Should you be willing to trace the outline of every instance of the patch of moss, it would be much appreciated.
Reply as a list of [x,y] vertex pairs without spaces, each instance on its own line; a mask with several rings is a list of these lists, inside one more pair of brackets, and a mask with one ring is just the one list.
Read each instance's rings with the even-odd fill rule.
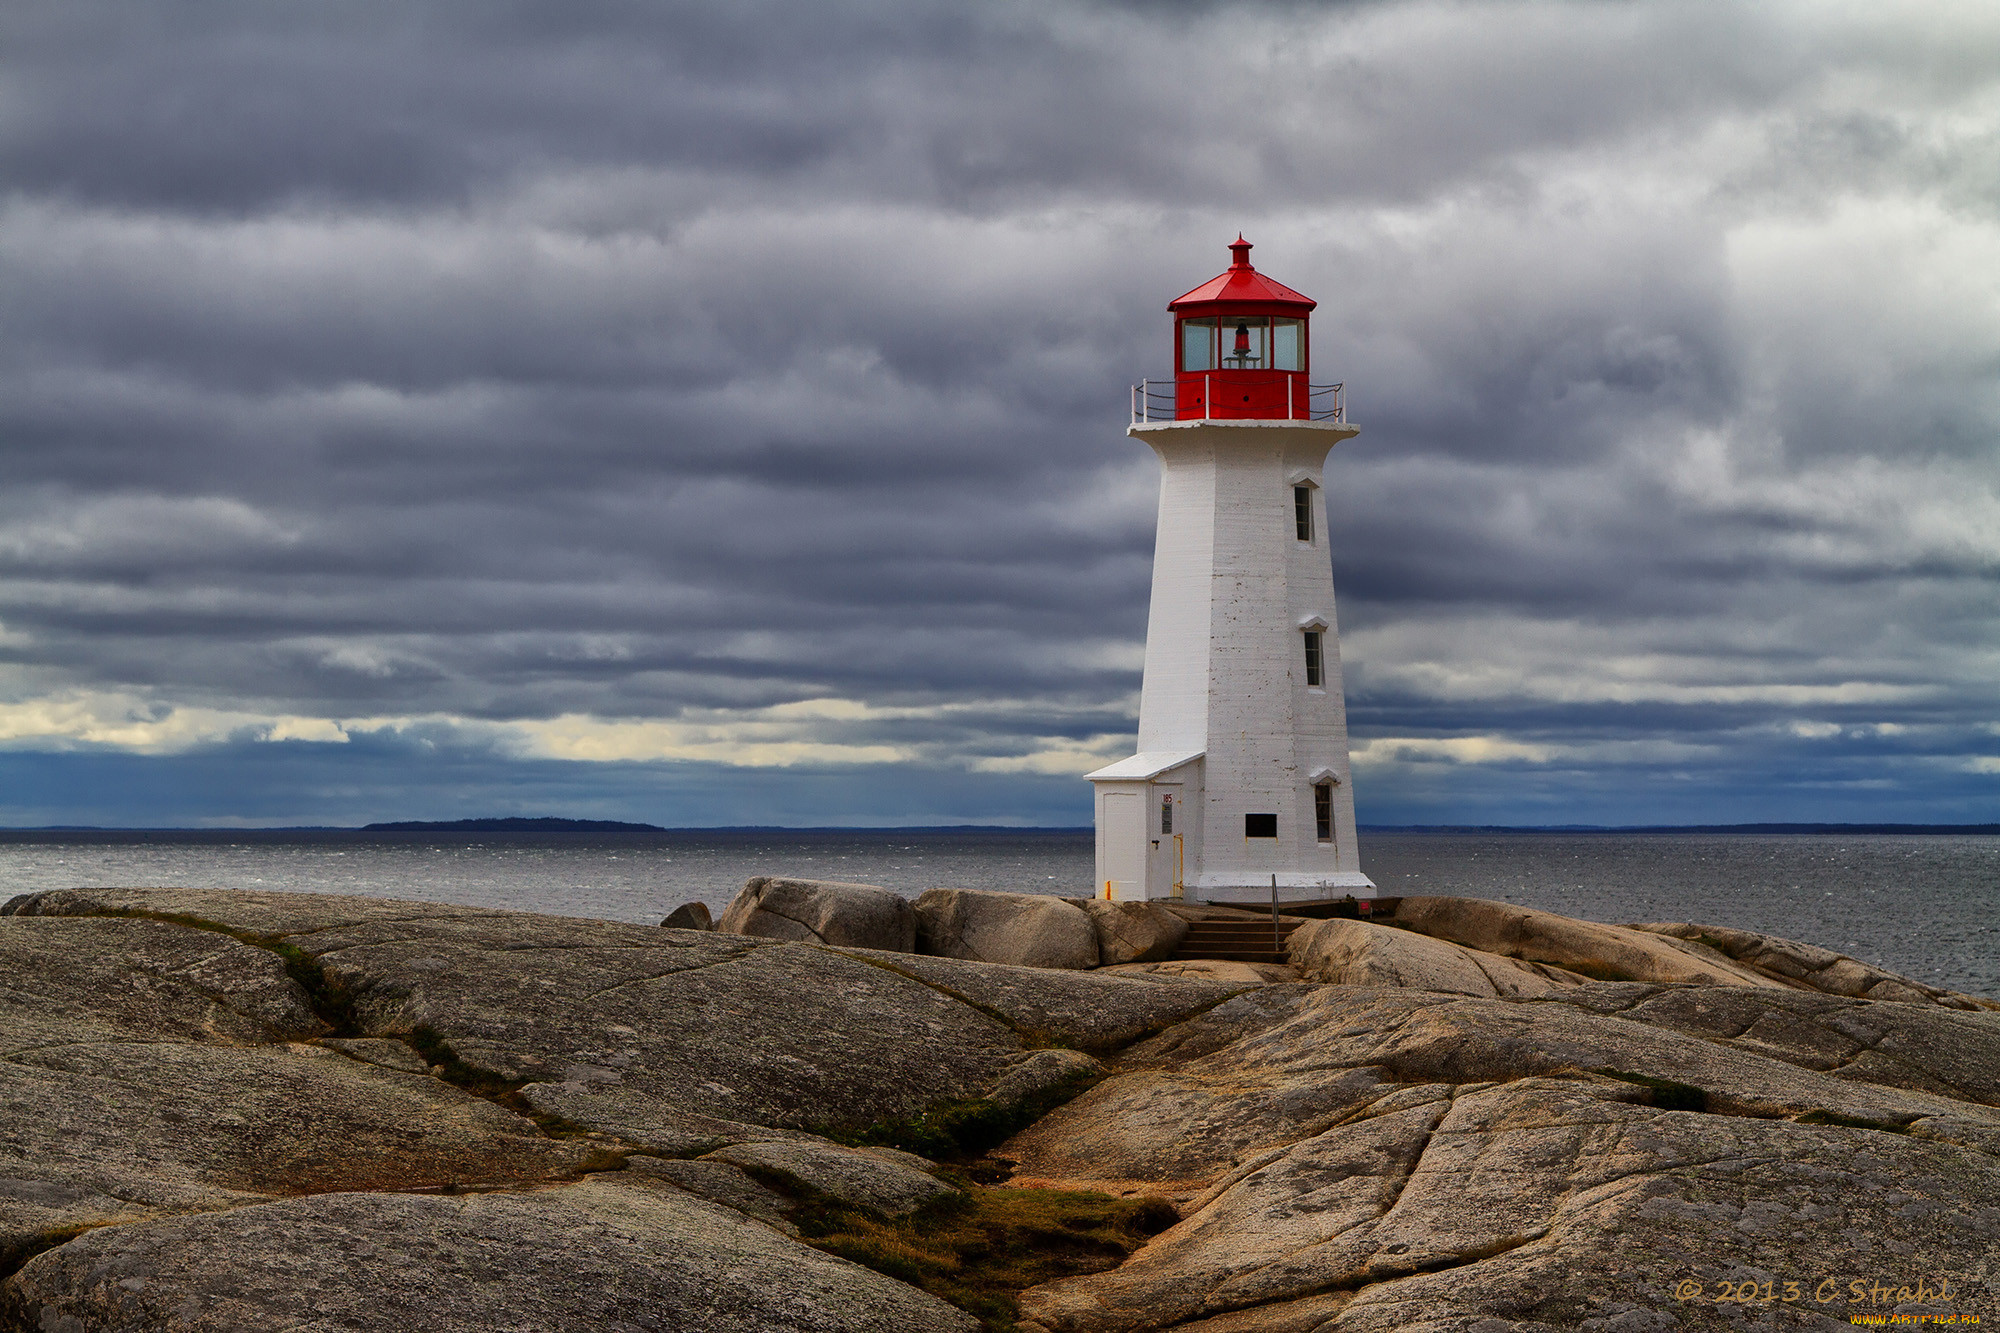
[[[403,1038],[440,1079],[472,1095],[487,1099],[532,1121],[550,1138],[581,1138],[593,1133],[587,1126],[557,1114],[539,1111],[520,1094],[527,1080],[511,1080],[464,1062],[435,1029],[420,1024]],[[589,1158],[577,1169],[582,1172],[622,1169],[631,1150],[607,1148]]]
[[1907,1125],[1890,1121],[1848,1116],[1822,1110],[1815,1110],[1795,1118],[1795,1123],[1809,1125],[1838,1126],[1907,1135],[1911,1132]]
[[431,1067],[436,1076],[476,1096],[498,1101],[517,1094],[526,1081],[506,1079],[462,1061],[451,1046],[433,1028],[419,1024],[404,1039]]
[[[557,1114],[539,1111],[520,1094],[527,1080],[511,1080],[464,1062],[435,1029],[421,1024],[406,1035],[404,1039],[431,1068],[435,1076],[472,1095],[489,1100],[532,1121],[547,1136],[560,1139],[585,1137],[593,1132],[586,1126]],[[629,1150],[607,1149],[578,1168],[583,1172],[622,1169]]]
[[814,1131],[822,1136],[853,1146],[886,1146],[913,1152],[936,1161],[953,1161],[979,1156],[1094,1085],[1103,1075],[1092,1072],[1077,1072],[1012,1105],[1003,1105],[986,1098],[938,1102],[914,1116],[887,1119],[859,1128],[821,1127]]
[[1606,1068],[1600,1068],[1591,1072],[1649,1089],[1647,1104],[1663,1110],[1696,1112],[1701,1113],[1708,1111],[1708,1094],[1699,1087],[1646,1075]]
[[1179,1219],[1173,1204],[1158,1198],[1122,1199],[1093,1192],[977,1187],[893,1220],[850,1206],[776,1173],[759,1178],[792,1201],[791,1215],[803,1239],[814,1246],[924,1290],[978,1317],[989,1333],[1010,1333],[1018,1316],[1017,1295],[1025,1289],[1068,1276],[1108,1270]]
[[357,1036],[361,1034],[352,994],[342,985],[329,976],[319,961],[295,945],[274,938],[245,935],[236,935],[243,942],[269,950],[281,960],[287,973],[306,993],[317,1015],[331,1030],[327,1035],[335,1037]]

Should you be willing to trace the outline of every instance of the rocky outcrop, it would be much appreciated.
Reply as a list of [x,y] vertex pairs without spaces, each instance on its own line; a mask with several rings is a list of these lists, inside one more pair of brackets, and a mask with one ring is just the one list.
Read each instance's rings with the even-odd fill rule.
[[[1932,986],[1818,946],[1742,930],[1690,923],[1615,925],[1575,919],[1507,903],[1448,897],[1401,898],[1392,919],[1396,926],[1474,950],[1473,966],[1490,969],[1497,956],[1600,980],[1794,988],[1844,996],[1972,1010],[1994,1007],[1994,1002]],[[1343,979],[1368,985],[1365,969]]]
[[749,880],[715,925],[718,931],[749,936],[910,953],[916,948],[916,923],[910,902],[898,894],[876,886],[829,881],[758,877]]
[[1142,902],[1119,902],[1087,899],[1067,899],[1090,916],[1097,933],[1098,965],[1109,966],[1171,959],[1188,930],[1188,921],[1163,906]]
[[416,1073],[397,1071],[317,1039],[331,1030],[279,956],[220,933],[142,919],[65,920],[0,917],[0,1255],[68,1230],[240,1205],[298,1192],[491,1186],[567,1176],[588,1161],[595,1148],[587,1140],[550,1140],[529,1118],[429,1076],[427,1062],[404,1046]]
[[[0,1328],[132,1333],[249,1333],[271,1328],[964,1330],[980,1323],[911,1282],[964,1298],[959,1269],[985,1247],[1042,1246],[1011,1271],[1069,1272],[1019,1294],[1023,1333],[1345,1333],[1845,1327],[1850,1314],[1979,1315],[1992,1312],[2000,1205],[2000,1012],[1854,986],[1851,970],[1789,942],[1536,919],[1489,932],[1513,957],[1366,922],[1313,922],[1294,936],[1296,969],[1146,961],[1086,971],[369,899],[192,891],[73,890],[28,896],[0,913]],[[1173,1200],[1179,1223],[1100,1252],[1035,1206],[987,1214],[994,1197],[1077,1200],[1076,1188]],[[1591,980],[1529,958],[1547,948],[1628,976],[1639,967],[1716,967],[1726,982]],[[882,1140],[968,1153],[1018,1128],[991,1156],[946,1170]],[[911,1248],[956,1228],[967,1240],[947,1263]],[[1482,911],[1438,909],[1419,918],[1470,935]],[[1626,956],[1630,934],[1666,952]]]
[[[0,1257],[26,1254],[75,1232],[321,1195],[566,1187],[631,1157],[691,1158],[750,1144],[816,1143],[823,1161],[849,1160],[813,1134],[919,1118],[940,1105],[1012,1105],[1072,1089],[1099,1067],[1085,1054],[1044,1049],[1057,1038],[1107,1049],[1195,1014],[1229,995],[1227,988],[1045,971],[427,904],[272,893],[101,890],[46,893],[14,901],[0,931]],[[888,960],[933,969],[942,981],[883,965]],[[710,1172],[747,1169],[718,1158]]]
[[1777,987],[1784,983],[1735,962],[1707,946],[1630,928],[1574,919],[1517,905],[1470,898],[1402,897],[1392,919],[1395,925],[1489,954],[1552,966],[1593,979]]
[[875,1333],[890,1328],[917,1333],[977,1333],[978,1320],[912,1287],[809,1247],[739,1213],[641,1172],[620,1172],[560,1189],[447,1197],[376,1193],[318,1195],[145,1225],[102,1228],[38,1257],[7,1282],[6,1300],[22,1328],[160,1331],[310,1329],[387,1330],[418,1325],[429,1333],[484,1333],[496,1329],[581,1330],[676,1328],[731,1333]]
[[1586,977],[1551,966],[1479,951],[1404,930],[1397,930],[1349,918],[1306,922],[1287,938],[1287,956],[1300,979],[1330,984],[1406,987],[1419,990],[1515,999],[1543,997],[1586,981]]
[[[1846,1001],[1769,989],[1582,984],[1549,1001],[1510,1002],[1347,987],[1278,987],[1238,998],[1127,1053],[1127,1069],[1006,1144],[1024,1179],[1135,1192],[1163,1189],[1182,1199],[1183,1220],[1115,1270],[1053,1283],[1023,1294],[1027,1327],[1056,1331],[1466,1328],[1485,1318],[1537,1329],[1733,1327],[1742,1307],[1722,1298],[1752,1274],[1773,1284],[1768,1313],[1797,1282],[1803,1319],[1833,1325],[1877,1298],[1853,1298],[1849,1280],[1954,1290],[1956,1303],[1902,1298],[1906,1312],[1977,1312],[1992,1295],[1994,1256],[1979,1237],[2000,1218],[2000,1113],[1987,1071],[2000,1048],[1997,1016]],[[1858,1057],[1891,1044],[1899,1053],[1895,1087],[1876,1082]],[[1764,1033],[1747,1040],[1740,1021],[1755,1014]],[[1958,1088],[1954,1096],[1913,1089],[1917,1083]]]
[[1103,970],[1120,975],[1147,976],[1162,978],[1181,978],[1205,980],[1232,986],[1255,986],[1299,980],[1296,969],[1286,964],[1271,964],[1219,959],[1177,958],[1162,962],[1113,965]]
[[919,951],[930,955],[1041,968],[1085,969],[1097,966],[1099,959],[1098,933],[1090,915],[1071,902],[1046,896],[956,889],[932,889],[920,896],[915,905]]
[[720,1162],[755,1172],[777,1173],[835,1200],[889,1216],[900,1216],[959,1192],[929,1174],[930,1163],[914,1155],[882,1149],[854,1150],[807,1138],[768,1140],[730,1146],[708,1154],[704,1160]]
[[1703,945],[1768,978],[1830,994],[1908,1003],[1931,1003],[1959,1009],[1992,1008],[1991,1002],[1926,984],[1818,946],[1742,930],[1690,923],[1637,924],[1629,928]]
[[1217,982],[1191,978],[1160,984],[1106,972],[1063,972],[1059,983],[1051,984],[1049,970],[920,955],[906,956],[855,952],[851,954],[921,981],[986,1013],[995,1014],[1036,1044],[1065,1046],[1087,1051],[1110,1051],[1205,1011],[1256,981]]
[[[310,960],[327,987],[339,993],[361,1035],[415,1039],[444,1046],[468,1079],[572,1088],[570,1117],[589,1125],[592,1094],[637,1093],[680,1112],[722,1121],[805,1128],[852,1126],[917,1113],[936,1102],[977,1098],[1031,1052],[1019,1028],[881,960],[919,961],[912,955],[871,956],[799,944],[517,913],[459,911],[383,900],[184,890],[78,891],[42,894],[27,908],[45,917],[11,919],[48,928],[46,914],[140,910],[182,916],[267,939]],[[1149,1007],[1161,1003],[1153,982],[1105,977],[1063,978],[1033,974],[1050,996],[1120,987]]]
[[672,911],[660,922],[661,928],[674,929],[715,930],[715,923],[706,904],[698,901],[683,904]]
[[[1911,1313],[1987,1308],[1991,1265],[1961,1208],[1968,1197],[1989,1208],[2000,1179],[1990,1156],[1893,1134],[1660,1110],[1643,1089],[1611,1079],[1526,1078],[1495,1085],[1379,1088],[1353,1106],[1345,1123],[1247,1160],[1192,1206],[1191,1216],[1116,1270],[1037,1288],[1022,1297],[1023,1312],[1045,1330],[1322,1329],[1343,1333],[1492,1326],[1539,1329],[1740,1327],[1734,1296],[1743,1282],[1771,1283],[1771,1297],[1748,1313],[1767,1317],[1791,1293],[1800,1327],[1844,1327],[1849,1311],[1872,1309],[1848,1284],[1889,1286],[1889,1303]],[[1920,1283],[1950,1301],[1910,1300]]]

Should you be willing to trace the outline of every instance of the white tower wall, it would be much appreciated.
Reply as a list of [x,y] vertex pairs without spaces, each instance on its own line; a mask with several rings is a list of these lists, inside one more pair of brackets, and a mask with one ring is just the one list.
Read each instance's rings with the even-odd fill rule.
[[[1133,425],[1129,433],[1151,445],[1162,463],[1159,515],[1139,730],[1139,755],[1091,775],[1099,790],[1099,886],[1114,897],[1160,896],[1158,858],[1171,855],[1180,896],[1211,901],[1264,901],[1274,877],[1287,901],[1373,890],[1358,861],[1332,574],[1326,535],[1324,465],[1330,448],[1359,430],[1343,423],[1287,420],[1186,420]],[[1130,817],[1115,820],[1117,847],[1108,847],[1103,801],[1112,792],[1143,791],[1147,817],[1142,848],[1124,848]],[[1313,787],[1331,781],[1332,839],[1319,841]],[[1305,635],[1309,628],[1321,632],[1322,685],[1307,685]],[[1180,796],[1174,837],[1162,833],[1157,795],[1169,782]],[[1311,487],[1311,539],[1297,538],[1294,487]],[[1276,815],[1277,838],[1245,837],[1247,814]]]

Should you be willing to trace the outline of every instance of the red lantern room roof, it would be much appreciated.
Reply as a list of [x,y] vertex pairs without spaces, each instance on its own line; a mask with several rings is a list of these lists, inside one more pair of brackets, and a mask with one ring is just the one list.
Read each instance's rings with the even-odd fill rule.
[[1316,302],[1291,289],[1260,274],[1251,266],[1248,256],[1253,245],[1240,236],[1228,247],[1232,253],[1232,263],[1226,271],[1171,302],[1168,309],[1185,315],[1197,307],[1278,306],[1292,307],[1302,314],[1315,308]]

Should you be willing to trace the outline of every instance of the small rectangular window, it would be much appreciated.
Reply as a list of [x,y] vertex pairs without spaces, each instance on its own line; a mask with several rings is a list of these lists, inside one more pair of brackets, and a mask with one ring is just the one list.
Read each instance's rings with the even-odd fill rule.
[[1186,319],[1181,322],[1182,354],[1182,371],[1207,371],[1215,368],[1214,349],[1217,322],[1214,318],[1202,319]]
[[1302,351],[1303,343],[1303,321],[1288,319],[1274,319],[1272,330],[1273,354],[1273,369],[1296,372],[1304,370]]
[[1321,783],[1314,786],[1314,802],[1317,840],[1321,843],[1329,843],[1333,840],[1331,788],[1331,784]]
[[1160,818],[1162,835],[1171,835],[1174,831],[1174,803],[1172,794],[1163,794],[1161,804]]
[[1275,839],[1277,835],[1277,815],[1273,813],[1245,813],[1245,838],[1268,838]]
[[1306,630],[1304,636],[1306,675],[1306,684],[1310,687],[1319,687],[1324,685],[1324,676],[1322,658],[1321,633],[1316,630]]
[[1308,486],[1298,486],[1294,488],[1295,512],[1295,528],[1297,540],[1310,543],[1313,539],[1312,488]]

